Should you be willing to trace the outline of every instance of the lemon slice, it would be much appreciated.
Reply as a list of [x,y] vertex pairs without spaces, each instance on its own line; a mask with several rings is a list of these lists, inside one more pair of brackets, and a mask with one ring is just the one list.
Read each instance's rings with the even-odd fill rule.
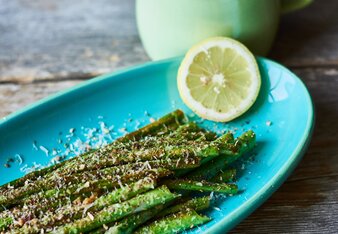
[[193,47],[189,50],[182,62],[179,69],[177,78],[179,93],[185,104],[201,117],[207,119],[220,122],[226,122],[232,120],[246,112],[254,103],[258,95],[261,84],[261,78],[255,58],[247,48],[239,42],[229,38],[218,37],[208,39]]

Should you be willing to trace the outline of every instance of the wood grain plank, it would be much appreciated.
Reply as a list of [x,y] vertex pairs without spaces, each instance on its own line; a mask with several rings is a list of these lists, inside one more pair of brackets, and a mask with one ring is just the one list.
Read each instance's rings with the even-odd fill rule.
[[325,67],[329,66],[338,67],[338,16],[337,12],[338,8],[338,1],[334,0],[327,0],[323,1],[314,1],[314,3],[308,7],[302,10],[282,16],[280,25],[280,29],[277,38],[270,55],[274,59],[283,63],[288,66],[295,67]]
[[73,86],[81,82],[83,80],[70,80],[72,81],[49,82],[45,82],[30,84],[32,83],[26,84],[11,84],[13,83],[5,84],[0,84],[0,118],[5,116],[20,109],[21,108],[26,106],[49,95]]
[[[136,27],[134,11],[134,0],[100,0],[94,1],[86,0],[72,1],[38,0],[34,1],[26,0],[0,0],[0,82],[30,82],[34,80],[58,79],[72,77],[82,77],[87,78],[123,67],[149,60],[141,44]],[[270,56],[274,59],[292,67],[317,66],[325,66],[338,67],[338,14],[336,14],[338,7],[338,1],[334,0],[318,1],[304,10],[282,16],[280,30]]]
[[122,67],[146,61],[147,59],[137,34],[134,12],[134,0],[100,0],[96,1],[86,0],[72,1],[62,0],[58,1],[52,0],[39,0],[35,1],[25,0],[0,0],[0,81],[30,82],[35,80],[71,77],[90,77],[115,70],[117,66]]
[[[317,179],[305,180],[301,182],[288,182],[281,187],[273,196],[273,197],[238,226],[230,233],[337,233],[338,229],[338,216],[337,212],[338,206],[336,195],[338,191],[338,186],[337,177],[330,177],[323,179],[319,178]],[[306,159],[304,159],[302,164],[306,163]]]

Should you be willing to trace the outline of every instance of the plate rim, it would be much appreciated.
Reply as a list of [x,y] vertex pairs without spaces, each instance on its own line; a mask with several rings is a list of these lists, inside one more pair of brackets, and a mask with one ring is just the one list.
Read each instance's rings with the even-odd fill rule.
[[19,108],[19,110],[13,112],[5,116],[0,119],[0,127],[5,124],[7,124],[19,117],[26,114],[36,108],[45,104],[46,103],[55,99],[64,97],[83,88],[85,88],[92,85],[109,79],[114,80],[112,79],[117,79],[119,75],[126,73],[131,72],[145,68],[149,66],[156,66],[167,63],[172,63],[182,58],[180,57],[171,58],[162,60],[154,61],[149,61],[144,63],[138,64],[132,66],[119,69],[115,71],[96,76],[89,79],[81,82],[73,86],[49,95],[41,99],[27,105],[23,107]]

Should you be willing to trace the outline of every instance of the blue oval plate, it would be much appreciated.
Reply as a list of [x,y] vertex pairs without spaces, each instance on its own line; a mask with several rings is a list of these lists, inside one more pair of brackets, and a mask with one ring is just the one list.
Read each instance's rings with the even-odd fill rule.
[[[176,75],[181,59],[173,59],[164,61],[150,63],[111,74],[100,76],[71,89],[42,100],[1,120],[0,125],[0,185],[21,176],[32,168],[38,168],[51,162],[51,159],[60,154],[73,155],[78,153],[84,148],[84,144],[96,145],[103,142],[110,142],[127,131],[132,131],[141,126],[149,123],[150,118],[157,118],[175,109],[180,108],[186,112],[188,116],[192,116],[191,111],[181,102],[176,86]],[[242,192],[236,196],[225,198],[220,198],[215,206],[207,212],[214,220],[199,228],[189,232],[194,233],[224,233],[232,228],[252,212],[276,190],[292,171],[300,160],[309,143],[313,127],[314,118],[312,101],[308,92],[301,80],[283,66],[263,58],[258,58],[259,65],[262,78],[262,87],[258,99],[252,108],[243,116],[228,124],[217,124],[194,117],[193,118],[209,129],[219,132],[231,130],[238,134],[248,129],[253,129],[257,134],[258,144],[253,154],[249,155],[240,162],[240,177],[238,185]],[[10,169],[3,166],[11,158],[8,163]],[[92,140],[86,142],[88,138]]]

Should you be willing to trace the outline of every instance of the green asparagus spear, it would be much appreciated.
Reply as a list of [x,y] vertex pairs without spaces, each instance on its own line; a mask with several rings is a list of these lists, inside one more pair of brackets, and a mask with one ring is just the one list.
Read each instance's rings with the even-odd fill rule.
[[98,234],[102,233],[111,234],[127,234],[131,233],[140,225],[144,223],[149,220],[155,216],[157,219],[172,214],[182,211],[193,210],[197,211],[201,211],[209,208],[210,204],[210,196],[200,197],[191,199],[185,202],[176,204],[165,209],[163,209],[163,206],[159,206],[152,209],[141,212],[138,214],[132,215],[125,218],[111,227],[107,230],[103,228],[91,233],[94,234]]
[[105,228],[101,228],[97,230],[92,232],[91,234],[99,234],[103,233],[108,234],[130,234],[138,227],[152,218],[159,212],[164,209],[164,205],[158,205],[153,208],[134,214],[131,215],[126,217],[112,226],[107,230]]
[[[136,182],[117,189],[107,194],[95,199],[96,200],[88,204],[76,205],[72,205],[64,206],[54,212],[45,212],[42,218],[33,220],[25,225],[16,232],[19,233],[38,233],[39,230],[68,223],[67,219],[68,220],[74,220],[79,219],[85,214],[89,212],[93,214],[101,210],[110,205],[128,200],[137,195],[145,192],[155,188],[156,184],[156,179],[149,177],[147,177]],[[29,224],[33,222],[34,226]]]
[[228,169],[224,171],[220,171],[217,175],[210,180],[212,182],[220,183],[224,183],[233,182],[235,180],[237,171],[236,169],[232,168],[233,169]]
[[80,173],[73,174],[73,175],[57,177],[57,180],[53,183],[62,184],[66,184],[70,182],[75,183],[75,182],[80,183],[84,183],[85,181],[99,179],[111,178],[115,176],[118,176],[130,174],[142,171],[146,169],[159,168],[165,168],[171,170],[176,170],[184,168],[194,168],[199,166],[200,159],[192,157],[185,157],[187,158],[175,159],[170,158],[141,162],[132,163],[118,166],[111,167],[103,169],[91,171],[87,171]]
[[[82,174],[71,176],[66,177],[66,180],[59,180],[57,176],[57,180],[49,179],[44,179],[40,180],[35,183],[26,185],[22,187],[8,191],[2,195],[0,195],[0,205],[5,207],[9,207],[14,204],[18,202],[23,198],[38,192],[42,190],[46,190],[54,188],[63,188],[68,186],[69,182],[77,184],[90,178],[86,178],[86,173]],[[174,160],[169,159],[161,160],[149,161],[144,163],[140,163],[144,169],[156,167],[166,167],[170,169],[195,168],[199,166],[199,158],[190,158],[188,157],[181,160],[180,159]],[[113,174],[113,169],[107,169],[109,174],[103,172],[99,172],[101,178],[106,180],[111,178]],[[98,179],[95,176],[94,179]]]
[[223,156],[225,166],[226,165],[229,165],[243,155],[248,152],[252,150],[256,144],[256,137],[255,133],[251,130],[248,131],[244,133],[236,139],[233,147],[233,151],[237,153],[231,154],[226,154],[224,158]]
[[255,133],[250,130],[243,134],[234,141],[233,136],[230,132],[222,136],[224,144],[220,144],[221,152],[221,156],[214,159],[209,163],[207,165],[203,159],[201,163],[203,165],[187,174],[187,178],[195,180],[203,179],[207,180],[213,177],[221,170],[236,160],[241,156],[252,149],[256,143]]
[[[62,183],[58,180],[54,181],[52,176],[52,178],[44,179],[35,183],[29,184],[19,188],[8,191],[0,197],[0,204],[6,207],[11,206],[9,205],[15,204],[14,202],[22,198],[41,190],[46,190],[50,188],[59,186],[64,187],[68,181],[67,180]],[[210,147],[204,148],[196,153],[198,156],[206,158],[207,157],[212,157],[218,154],[218,148],[212,145]],[[80,171],[89,166],[91,162],[93,162],[93,166],[97,168],[100,165],[106,165],[112,162],[108,160],[104,162],[100,161],[100,164],[94,160],[85,164],[75,165],[73,167],[69,167],[70,170],[75,171]],[[182,155],[186,154],[188,155],[194,153],[189,150],[182,150],[178,149],[172,149],[170,152],[171,155]],[[75,181],[74,176],[70,176],[69,179],[71,181]],[[67,170],[62,172],[66,174],[72,174]],[[58,179],[58,169],[55,174]],[[185,162],[187,159],[183,160],[178,160],[181,162]],[[193,167],[200,165],[197,163],[190,165],[196,165]],[[175,166],[178,167],[179,163],[176,164]]]
[[198,191],[205,192],[212,192],[212,191],[221,193],[230,194],[236,194],[238,191],[237,185],[233,184],[228,184],[222,183],[222,184],[203,181],[194,181],[188,180],[179,179],[175,180],[167,180],[163,183],[166,185],[171,189],[180,190]]
[[[134,139],[140,139],[145,136],[149,135],[153,135],[155,133],[162,131],[167,127],[165,126],[172,124],[174,129],[180,125],[185,122],[185,117],[184,113],[180,110],[173,111],[175,112],[170,113],[154,122],[138,130],[124,136],[120,138],[115,142],[112,143],[112,145],[116,145],[120,142],[125,142]],[[0,194],[8,189],[16,188],[24,185],[27,181],[34,180],[51,172],[65,165],[72,161],[78,160],[78,157],[81,158],[91,153],[91,151],[79,156],[71,159],[46,168],[40,170],[34,171],[20,178],[0,186]]]
[[[176,158],[188,155],[191,149],[182,147],[178,148],[167,147],[168,149],[155,148],[151,150],[139,151],[138,150],[137,154],[126,152],[128,156],[124,156],[120,151],[120,157],[105,157],[97,158],[93,157],[96,155],[100,156],[101,150],[91,154],[93,158],[86,160],[85,163],[80,163],[76,160],[71,161],[67,164],[57,169],[51,173],[49,177],[37,181],[26,185],[17,189],[12,189],[3,193],[2,198],[0,194],[0,205],[2,202],[4,196],[9,197],[13,196],[16,200],[23,196],[26,196],[35,192],[35,191],[47,189],[57,185],[62,186],[68,182],[68,180],[74,181],[75,179],[73,175],[69,175],[75,172],[87,171],[87,175],[89,170],[93,170],[110,166],[115,166],[122,163],[128,163],[138,161],[144,161],[149,160],[156,159],[160,157],[167,158]],[[81,173],[81,179],[85,181],[85,179]],[[62,175],[67,175],[66,178],[62,178]],[[187,126],[184,128],[189,128],[192,126]],[[183,128],[179,130],[182,131]]]
[[150,149],[145,150],[141,150],[136,153],[130,153],[126,152],[125,154],[120,154],[115,157],[108,157],[110,156],[104,157],[100,156],[96,157],[94,154],[91,159],[81,163],[75,163],[70,164],[65,167],[60,168],[55,171],[54,174],[61,175],[65,174],[67,175],[77,173],[84,171],[90,171],[110,167],[128,163],[132,163],[152,160],[163,159],[173,159],[178,158],[176,159],[182,158],[185,156],[194,156],[193,152],[192,147],[187,146],[181,147],[171,147],[167,146],[166,149],[160,148],[156,148],[149,150]]
[[178,233],[205,223],[210,221],[211,219],[209,217],[198,215],[195,210],[191,210],[184,212],[180,212],[163,218],[143,227],[137,230],[136,230],[135,234],[169,234]]
[[208,131],[205,130],[197,126],[197,124],[193,122],[189,122],[185,124],[180,126],[179,126],[177,130],[170,133],[170,135],[181,138],[180,137],[183,135],[185,140],[186,139],[191,140],[196,140],[203,137],[208,141],[212,141],[217,139],[217,135],[215,133]]
[[[237,185],[229,184],[193,181],[199,179],[207,179],[218,180],[213,176],[220,170],[249,150],[255,145],[255,134],[250,130],[235,140],[230,132],[215,140],[215,134],[207,132],[193,123],[182,125],[184,121],[184,114],[179,112],[170,116],[171,120],[166,124],[156,124],[147,126],[136,133],[129,134],[106,147],[71,160],[57,168],[52,169],[37,180],[37,176],[32,176],[29,182],[18,186],[13,189],[10,185],[6,187],[0,187],[0,205],[6,208],[18,203],[23,204],[16,207],[20,212],[31,209],[35,210],[27,215],[39,220],[28,221],[18,232],[32,233],[44,227],[50,230],[56,225],[63,225],[55,233],[78,233],[96,229],[104,225],[112,225],[115,221],[124,217],[123,221],[118,222],[110,231],[123,230],[130,232],[154,215],[156,207],[151,210],[146,209],[153,207],[152,203],[133,210],[136,200],[140,195],[119,204],[113,204],[114,199],[120,195],[125,183],[132,183],[146,176],[164,177],[169,175],[174,170],[183,169],[176,175],[184,174],[203,164],[198,171],[190,172],[188,176],[189,180],[166,180],[164,184],[173,189],[203,191],[213,191],[233,194],[237,192]],[[202,199],[200,204],[191,201],[180,205],[170,207],[162,216],[185,209],[201,209],[210,203]],[[90,196],[95,198],[90,207],[85,208],[77,202],[77,205],[72,204],[73,199]],[[12,225],[13,219],[7,219],[6,212],[0,213],[0,230]],[[46,209],[40,206],[47,206],[46,216],[62,215],[61,219],[54,221],[43,217],[43,213]],[[226,179],[234,174],[220,174],[216,176]],[[85,218],[80,218],[81,213],[88,214]],[[124,203],[127,208],[118,206]],[[47,190],[38,193],[38,189]],[[111,191],[106,195],[102,195],[108,191]],[[135,201],[130,205],[128,201]],[[120,187],[117,191],[112,189]]]
[[[9,190],[22,186],[26,183],[30,181],[35,180],[51,172],[52,172],[58,168],[61,167],[69,161],[73,160],[75,158],[73,158],[66,161],[61,162],[57,164],[38,170],[31,172],[27,174],[22,177],[5,184],[0,186],[0,194],[1,194],[6,191]],[[82,155],[86,155],[92,152],[93,151],[89,151],[85,153]]]
[[0,231],[5,231],[9,225],[10,226],[12,223],[13,225],[13,218],[9,217],[1,219],[0,220]]
[[184,177],[193,180],[209,180],[214,177],[227,165],[224,161],[225,161],[224,158],[226,156],[219,156],[207,163],[202,165],[194,170],[193,170]]
[[[91,154],[92,158],[80,163],[81,162],[76,161],[72,161],[60,168],[52,172],[49,177],[43,179],[36,182],[30,183],[25,186],[18,188],[17,190],[21,189],[27,191],[26,186],[33,190],[42,189],[44,183],[50,186],[53,186],[55,178],[59,179],[62,178],[62,175],[67,175],[71,179],[73,177],[68,175],[75,173],[78,173],[82,171],[86,171],[88,175],[88,170],[94,170],[126,163],[131,163],[137,161],[143,161],[152,160],[160,158],[180,158],[191,153],[193,147],[191,146],[188,147],[184,146],[179,147],[175,146],[174,147],[169,146],[165,147],[156,147],[152,149],[139,150],[135,153],[127,150],[122,152],[116,151],[116,154],[121,156],[107,157],[101,157],[99,150]],[[6,193],[14,193],[13,189]],[[56,180],[57,184],[63,184]],[[46,180],[50,180],[47,183]]]
[[[158,151],[155,150],[149,157],[146,153],[141,153],[138,158],[133,155],[129,157],[122,157],[118,160],[113,160],[110,158],[106,159],[102,159],[98,161],[94,159],[88,160],[84,163],[75,165],[76,161],[71,162],[66,167],[62,167],[58,169],[53,173],[51,177],[31,183],[19,188],[7,191],[0,196],[0,204],[6,207],[9,205],[14,204],[10,201],[14,201],[26,196],[34,193],[40,190],[45,190],[57,186],[63,186],[68,182],[67,180],[62,183],[60,182],[59,178],[63,178],[59,175],[62,174],[68,175],[73,173],[71,172],[79,172],[85,170],[96,169],[102,167],[113,166],[118,164],[122,161],[126,162],[130,161],[151,159],[156,158],[156,155],[158,155]],[[185,155],[193,154],[192,150],[188,148],[184,148],[171,148],[163,155],[166,157],[181,157]],[[198,154],[201,155],[210,154],[214,153],[212,148],[208,150],[204,149],[203,148],[203,152]],[[74,180],[74,176],[68,176],[69,180]],[[54,180],[56,176],[57,180]]]
[[117,204],[112,205],[107,207],[103,210],[95,214],[88,213],[87,217],[77,220],[72,223],[63,226],[51,233],[75,234],[87,232],[98,228],[104,224],[110,223],[120,219],[128,215],[146,210],[161,204],[164,204],[178,197],[178,195],[171,193],[164,185],[162,187],[155,189],[144,194],[139,195],[127,201]]
[[166,115],[154,122],[146,126],[126,135],[123,137],[118,139],[117,141],[122,142],[126,142],[132,140],[134,141],[139,139],[147,135],[151,135],[158,132],[162,130],[166,130],[167,126],[171,125],[169,124],[174,124],[174,126],[176,126],[180,125],[186,121],[184,113],[180,110],[177,110],[173,112]]
[[209,208],[210,204],[210,199],[209,195],[204,197],[194,198],[182,203],[177,204],[164,209],[161,205],[161,207],[156,207],[150,210],[145,211],[135,215],[129,216],[124,219],[113,226],[106,231],[102,228],[93,233],[97,234],[101,233],[120,234],[125,234],[132,233],[133,230],[143,223],[147,221],[153,217],[159,218],[175,213],[192,209],[196,211],[201,211]]
[[117,176],[112,179],[108,180],[102,180],[88,181],[82,184],[75,184],[63,189],[52,189],[45,192],[41,195],[45,198],[52,198],[56,197],[69,196],[71,200],[73,197],[77,197],[78,194],[89,193],[96,191],[103,191],[112,189],[121,186],[121,183],[127,183],[134,182],[145,177],[149,176],[153,176],[156,178],[167,177],[165,176],[171,175],[172,172],[166,169],[160,168],[155,169],[145,169],[144,171],[140,171],[119,177]]
[[111,190],[118,187],[123,186],[123,183],[131,183],[141,179],[145,177],[151,177],[155,179],[167,176],[171,174],[169,170],[158,168],[159,169],[146,170],[142,171],[132,174],[123,176],[119,178],[115,178],[112,180],[105,180],[89,181],[85,183],[81,184],[75,184],[67,188],[59,189],[54,189],[42,192],[32,195],[26,199],[22,199],[23,206],[19,209],[13,209],[8,211],[4,211],[0,217],[0,220],[8,217],[12,217],[16,219],[23,217],[29,217],[41,219],[44,215],[46,211],[54,212],[58,208],[69,204],[73,201],[80,196],[86,195],[89,196],[94,193],[100,193]]
[[[202,159],[201,163],[202,165],[207,163],[208,162],[221,154],[232,154],[233,152],[233,145],[231,144],[233,140],[233,134],[229,132],[213,141],[202,149],[198,149],[197,154],[197,156],[201,157]],[[192,170],[187,169],[185,170],[181,170],[176,172],[175,174],[179,177],[188,173],[192,171]]]
[[154,217],[159,218],[175,213],[188,210],[188,209],[192,209],[196,211],[201,211],[207,209],[210,205],[210,199],[209,195],[204,197],[195,198],[187,200],[184,202],[180,202],[175,205],[171,206],[167,208],[162,205],[157,206],[151,209],[132,215],[128,216],[122,220],[116,223],[105,225],[105,227],[100,228],[90,233],[92,234],[104,234],[102,233],[111,234],[127,234],[131,233],[139,226]]
[[161,212],[156,215],[156,218],[160,218],[168,215],[182,211],[185,211],[191,209],[197,211],[201,211],[209,208],[210,206],[210,197],[208,196],[203,196],[205,197],[200,197],[191,199],[182,203],[177,203],[179,204],[174,205],[162,210]]

